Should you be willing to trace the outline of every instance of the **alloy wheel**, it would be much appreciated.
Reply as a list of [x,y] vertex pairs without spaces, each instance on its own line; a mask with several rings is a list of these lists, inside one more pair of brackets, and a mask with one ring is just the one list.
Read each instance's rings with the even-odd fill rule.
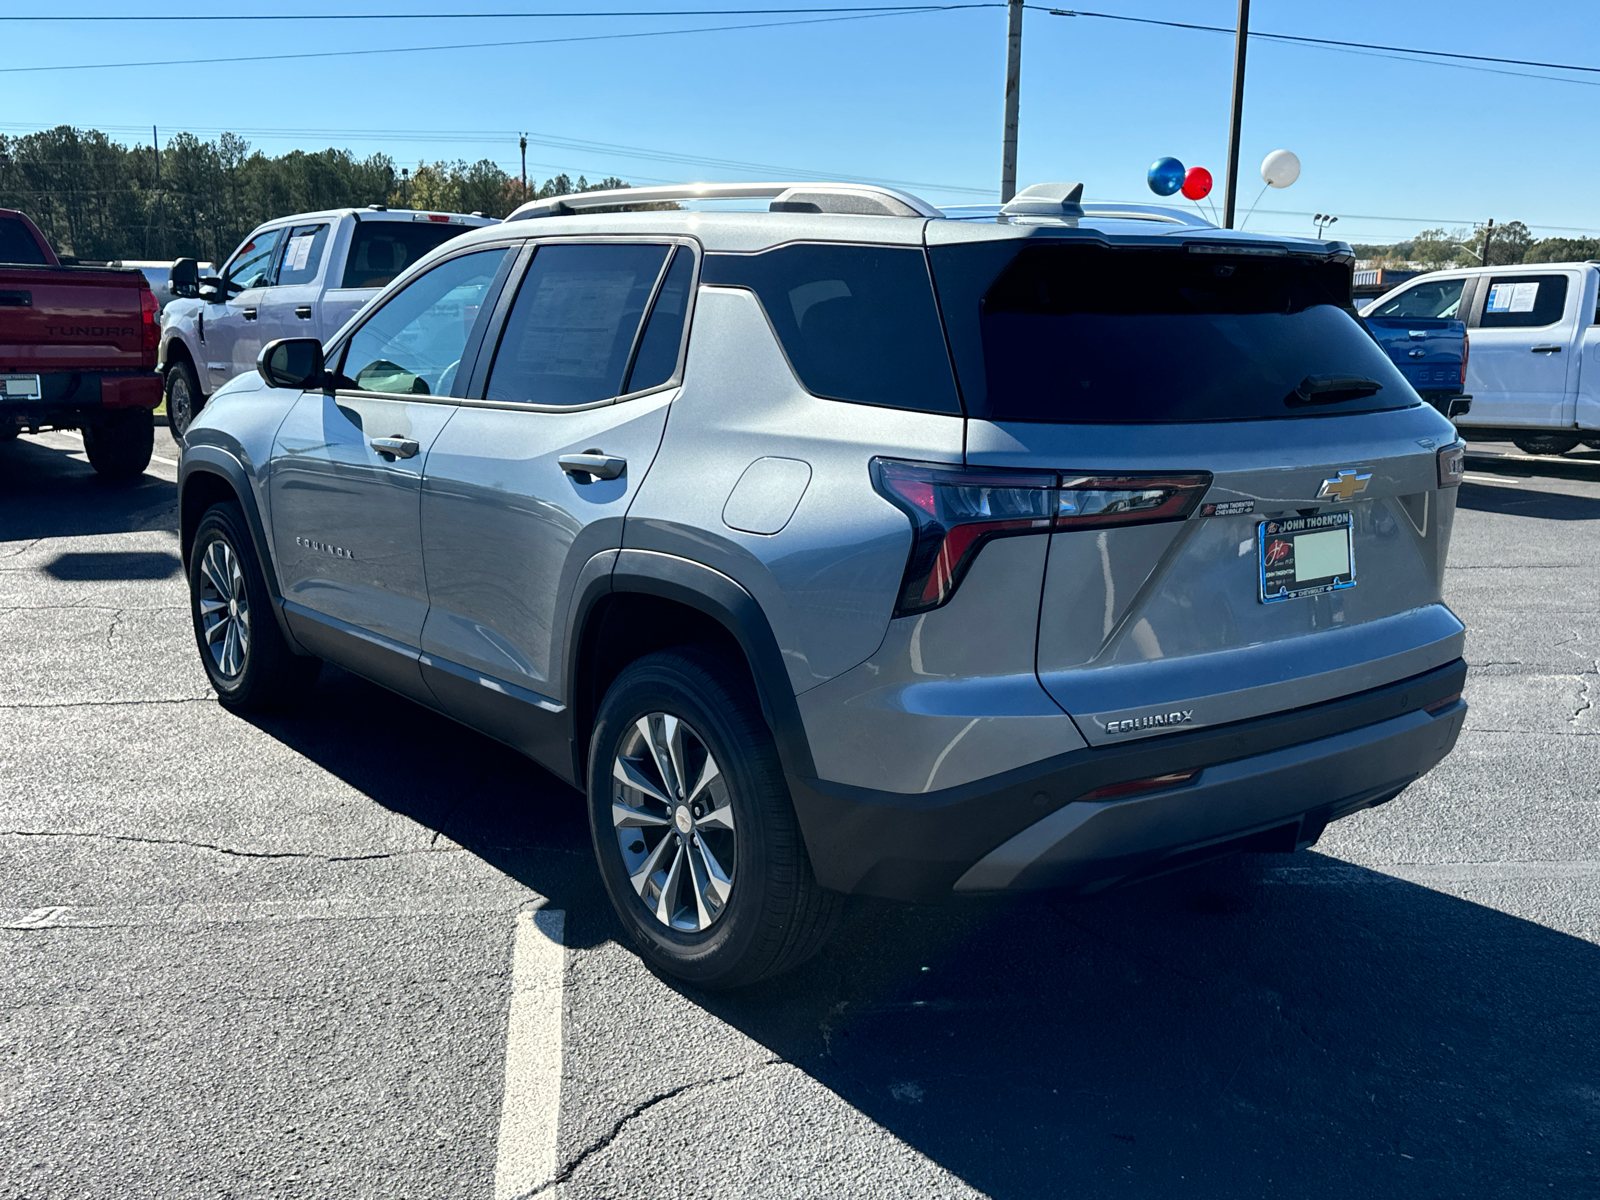
[[241,566],[238,557],[226,540],[219,538],[208,545],[200,564],[201,583],[199,597],[200,616],[205,642],[216,670],[226,679],[238,678],[245,666],[250,646],[250,615]]
[[661,924],[684,933],[703,933],[722,915],[732,894],[736,869],[735,820],[726,780],[703,738],[687,723],[668,713],[654,712],[638,718],[620,740],[612,768],[612,819],[624,865],[634,891]]
[[180,438],[185,434],[192,419],[193,409],[193,399],[187,376],[182,370],[175,370],[171,376],[167,391],[168,423]]

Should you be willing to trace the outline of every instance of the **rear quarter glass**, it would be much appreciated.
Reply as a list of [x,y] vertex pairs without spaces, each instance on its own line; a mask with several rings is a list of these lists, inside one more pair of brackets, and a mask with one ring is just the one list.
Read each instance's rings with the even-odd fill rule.
[[961,413],[923,250],[918,248],[834,243],[793,243],[755,254],[707,253],[702,268],[701,284],[747,288],[756,295],[798,379],[808,391],[820,397],[939,414]]
[[[1273,257],[1189,252],[1184,246],[1109,248],[1102,245],[981,243],[934,247],[929,255],[969,415],[980,419],[1104,424],[1216,421],[1334,415],[1408,407],[1420,401],[1413,390],[1350,309],[1349,263],[1291,255]],[[1308,381],[1370,380],[1348,389],[1319,391],[1307,402]]]

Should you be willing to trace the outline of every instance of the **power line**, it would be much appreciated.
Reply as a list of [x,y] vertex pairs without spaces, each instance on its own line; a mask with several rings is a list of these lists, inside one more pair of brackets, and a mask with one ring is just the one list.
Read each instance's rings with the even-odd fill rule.
[[997,0],[983,0],[973,3],[927,8],[918,8],[788,21],[750,23],[682,29],[641,31],[613,34],[579,35],[566,37],[356,50],[247,55],[198,59],[192,58],[138,62],[112,62],[46,65],[0,68],[0,74],[229,64],[233,63],[321,59],[456,50],[534,46],[687,35],[716,32],[757,30],[975,9],[997,7]]
[[310,14],[278,13],[228,14],[205,13],[165,14],[3,15],[0,22],[60,23],[141,22],[190,22],[289,21],[298,23],[312,21],[521,19],[614,18],[809,14],[820,13],[854,13],[867,14],[934,11],[989,6],[972,4],[920,4],[916,5],[804,6],[680,10],[607,10],[538,12],[516,11],[456,13],[439,12],[316,13]]
[[[1467,63],[1488,63],[1600,74],[1600,66],[1561,63],[1400,46],[1249,30],[1247,37],[1254,39],[1355,51],[1382,52],[1380,56],[1403,55],[1442,60],[1466,60],[1462,62],[1442,61],[1438,64],[1472,69]],[[1233,35],[1237,31],[1230,27],[1138,17],[1085,10],[1074,10],[1029,4],[1028,8],[1055,16],[1096,18],[1138,24]],[[1495,71],[1526,77],[1573,83],[1588,82],[1554,76]]]

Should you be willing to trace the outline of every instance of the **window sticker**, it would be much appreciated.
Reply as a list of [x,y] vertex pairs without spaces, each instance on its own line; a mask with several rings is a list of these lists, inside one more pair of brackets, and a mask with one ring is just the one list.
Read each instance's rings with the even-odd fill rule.
[[1512,285],[1504,284],[1493,284],[1490,289],[1486,310],[1488,312],[1510,312]]
[[1535,282],[1521,282],[1510,285],[1511,294],[1509,311],[1516,313],[1526,313],[1534,310],[1539,284]]
[[305,269],[315,238],[315,233],[292,237],[285,253],[284,265],[287,270],[299,272]]

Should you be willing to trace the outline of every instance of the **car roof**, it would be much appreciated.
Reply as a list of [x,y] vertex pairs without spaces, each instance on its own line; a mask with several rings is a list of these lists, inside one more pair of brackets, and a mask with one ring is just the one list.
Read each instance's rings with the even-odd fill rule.
[[273,218],[258,225],[258,229],[321,219],[334,219],[352,214],[364,221],[412,221],[439,216],[481,227],[500,224],[500,219],[479,214],[467,214],[435,210],[391,209],[369,206],[365,207],[347,207],[300,213]]
[[1176,210],[1182,220],[1163,220],[1119,206],[1107,212],[1088,211],[1071,221],[965,216],[865,216],[841,213],[733,212],[667,210],[579,213],[523,221],[512,219],[492,229],[473,230],[448,244],[456,250],[469,243],[540,237],[645,236],[693,238],[709,252],[751,253],[788,243],[816,241],[916,246],[1022,239],[1074,239],[1116,244],[1170,245],[1174,240],[1250,246],[1326,256],[1352,253],[1347,243],[1271,236],[1221,229]]

